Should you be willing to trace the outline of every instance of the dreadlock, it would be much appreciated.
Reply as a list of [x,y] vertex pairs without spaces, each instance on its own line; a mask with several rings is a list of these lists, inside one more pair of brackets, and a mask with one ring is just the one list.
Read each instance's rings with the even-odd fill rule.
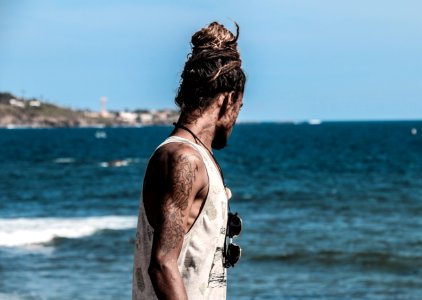
[[239,27],[236,22],[236,37],[220,23],[213,22],[193,35],[191,40],[192,52],[188,57],[181,75],[180,85],[175,100],[181,111],[191,114],[195,112],[200,113],[211,104],[216,95],[223,92],[230,92],[234,90],[235,94],[243,93],[246,80],[246,77],[241,67],[241,62],[240,55],[237,49],[237,42],[239,35]]

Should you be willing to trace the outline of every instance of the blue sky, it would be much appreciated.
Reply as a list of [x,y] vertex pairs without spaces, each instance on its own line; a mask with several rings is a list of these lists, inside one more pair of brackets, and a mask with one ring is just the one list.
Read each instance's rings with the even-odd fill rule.
[[179,76],[190,48],[189,43],[191,34],[215,19],[234,29],[230,19],[236,20],[241,27],[239,46],[248,78],[245,96],[245,105],[239,119],[243,121],[279,121],[317,118],[325,120],[422,119],[422,1],[359,0],[353,1],[325,0],[208,1],[204,0],[180,1],[96,1],[0,0],[0,91],[9,91],[20,96],[37,97],[74,108],[90,108],[98,111],[100,96],[108,96],[110,109],[138,108],[175,108],[173,100],[179,81]]

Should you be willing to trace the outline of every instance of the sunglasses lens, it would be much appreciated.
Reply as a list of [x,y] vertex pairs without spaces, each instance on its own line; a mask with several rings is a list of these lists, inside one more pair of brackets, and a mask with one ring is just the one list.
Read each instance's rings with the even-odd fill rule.
[[228,234],[230,237],[237,236],[239,235],[242,229],[242,221],[240,217],[236,214],[229,213],[229,220],[228,224],[229,230]]
[[224,254],[225,258],[224,265],[226,268],[233,267],[237,263],[241,256],[241,247],[236,244],[232,243],[232,238],[239,235],[242,229],[242,220],[237,213],[233,214],[232,212],[228,212],[228,220],[227,229],[228,227],[225,243],[225,250]]
[[227,251],[227,255],[228,263],[232,266],[237,263],[241,256],[241,248],[236,244],[229,244]]

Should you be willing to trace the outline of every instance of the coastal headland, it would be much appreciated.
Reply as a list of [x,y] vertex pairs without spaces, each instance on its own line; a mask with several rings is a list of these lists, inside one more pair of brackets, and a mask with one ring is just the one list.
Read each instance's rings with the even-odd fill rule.
[[161,109],[153,110],[143,109],[114,111],[110,111],[103,109],[99,112],[88,110],[77,110],[60,106],[33,98],[25,98],[19,97],[7,92],[0,92],[0,128],[41,128],[64,127],[94,127],[117,126],[134,126],[170,124],[176,121],[180,113],[176,110],[170,109]]

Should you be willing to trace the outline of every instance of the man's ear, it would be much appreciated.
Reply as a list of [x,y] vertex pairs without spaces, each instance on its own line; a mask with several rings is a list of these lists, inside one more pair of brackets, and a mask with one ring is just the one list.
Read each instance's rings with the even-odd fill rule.
[[231,98],[230,93],[225,92],[220,94],[218,100],[218,104],[220,109],[218,117],[220,120],[222,116],[223,117],[227,110],[228,104],[229,106],[230,101],[234,101]]
[[232,91],[228,93],[228,99],[229,97],[228,101],[229,99],[228,103],[230,103],[230,105],[233,105],[236,100],[235,97],[235,93],[236,92]]

